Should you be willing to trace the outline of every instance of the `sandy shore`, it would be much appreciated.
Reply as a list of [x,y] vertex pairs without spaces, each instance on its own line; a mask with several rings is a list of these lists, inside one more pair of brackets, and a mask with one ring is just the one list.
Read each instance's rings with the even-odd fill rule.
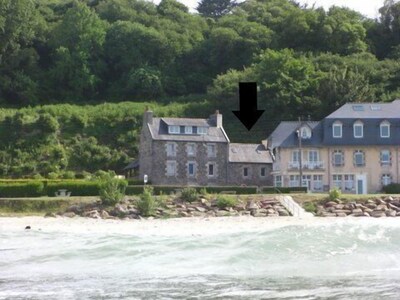
[[39,230],[45,232],[98,233],[117,234],[124,234],[140,236],[157,235],[167,236],[184,235],[207,235],[262,231],[287,226],[316,226],[347,223],[374,224],[385,224],[389,226],[400,223],[400,218],[382,218],[378,219],[366,218],[303,218],[287,217],[265,218],[256,218],[246,217],[193,218],[160,219],[148,220],[110,220],[79,218],[71,218],[15,217],[8,217],[0,218],[0,231],[13,232],[25,230],[25,226],[31,226],[32,231]]

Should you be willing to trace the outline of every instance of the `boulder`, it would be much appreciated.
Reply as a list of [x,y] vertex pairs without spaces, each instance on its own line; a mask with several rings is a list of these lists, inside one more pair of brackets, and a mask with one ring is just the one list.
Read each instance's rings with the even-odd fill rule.
[[334,213],[323,212],[321,216],[324,217],[336,217],[336,214]]
[[66,212],[73,212],[73,213],[78,215],[82,213],[82,207],[78,205],[71,205],[71,206],[67,208]]
[[397,212],[400,212],[400,208],[390,203],[387,204],[387,205],[389,209],[394,210]]
[[339,217],[347,217],[347,214],[343,212],[336,212],[336,216]]
[[279,216],[290,216],[289,212],[287,210],[283,209],[280,209],[276,212],[278,212]]
[[377,210],[375,210],[370,213],[371,217],[379,218],[380,217],[385,217],[386,215],[383,211]]
[[394,210],[388,209],[390,210],[388,210],[384,213],[386,213],[386,216],[391,217],[396,217],[397,212]]
[[337,204],[333,207],[335,207],[335,210],[342,210],[344,208],[344,204]]
[[248,210],[252,210],[260,208],[259,207],[255,202],[251,200],[251,201],[248,202],[246,206],[247,211]]
[[197,211],[203,213],[207,211],[204,207],[196,206],[195,209]]
[[334,201],[330,201],[326,203],[325,202],[325,207],[332,207],[337,205],[338,203]]
[[386,204],[380,204],[373,210],[384,211],[388,210],[388,209]]
[[100,217],[103,219],[108,219],[110,216],[108,212],[104,210],[103,209],[100,213]]
[[46,218],[50,218],[48,217],[55,218],[58,216],[54,213],[52,212],[47,212],[44,216]]
[[229,216],[230,213],[226,211],[222,210],[220,210],[215,213],[216,217],[220,217]]
[[265,213],[257,212],[253,214],[252,213],[253,217],[265,217],[268,215]]
[[89,211],[85,211],[82,216],[85,217],[93,218],[97,219],[101,218],[100,213],[96,210],[91,210]]
[[385,198],[384,201],[389,202],[394,200],[392,196],[389,196]]
[[72,218],[76,216],[77,215],[73,212],[66,212],[61,215],[64,217]]

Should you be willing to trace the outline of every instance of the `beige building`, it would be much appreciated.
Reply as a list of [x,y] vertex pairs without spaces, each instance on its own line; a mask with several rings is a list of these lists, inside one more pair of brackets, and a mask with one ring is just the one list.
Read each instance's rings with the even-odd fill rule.
[[392,183],[399,183],[400,137],[400,100],[396,100],[390,103],[352,103],[346,104],[319,122],[308,121],[302,122],[281,122],[268,139],[268,146],[274,154],[273,172],[274,182],[275,187],[286,187],[303,185],[308,187],[310,191],[317,192],[326,191],[337,186],[343,193],[372,193],[381,191],[383,186]]

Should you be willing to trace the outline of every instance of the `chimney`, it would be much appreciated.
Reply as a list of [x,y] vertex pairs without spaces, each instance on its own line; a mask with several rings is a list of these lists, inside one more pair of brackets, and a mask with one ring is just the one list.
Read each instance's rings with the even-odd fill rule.
[[143,119],[143,125],[149,124],[152,125],[153,123],[153,111],[149,110],[149,109],[147,106],[146,108]]
[[261,141],[261,143],[264,147],[266,151],[268,148],[268,139],[265,139]]
[[219,113],[219,110],[216,110],[214,114],[210,116],[210,120],[212,125],[217,127],[218,128],[222,128],[222,114]]

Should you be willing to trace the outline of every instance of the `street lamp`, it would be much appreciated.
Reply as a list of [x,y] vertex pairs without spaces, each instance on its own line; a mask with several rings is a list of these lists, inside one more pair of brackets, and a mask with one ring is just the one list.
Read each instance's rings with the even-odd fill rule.
[[297,130],[296,131],[298,139],[299,153],[299,177],[300,175],[299,182],[299,186],[302,187],[302,145],[301,132],[299,129]]

